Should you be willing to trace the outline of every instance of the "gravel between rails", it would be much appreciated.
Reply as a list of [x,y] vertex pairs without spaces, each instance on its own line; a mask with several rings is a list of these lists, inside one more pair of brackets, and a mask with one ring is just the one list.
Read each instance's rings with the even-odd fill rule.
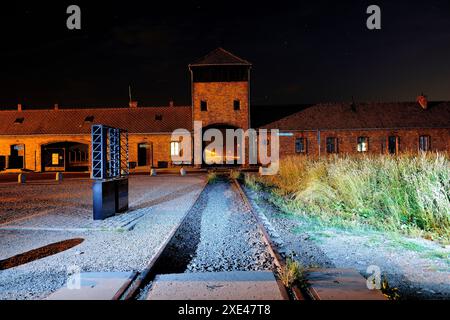
[[[226,181],[221,181],[207,185],[183,223],[175,234],[172,240],[165,249],[154,270],[154,274],[217,272],[240,271],[275,271],[276,267],[254,218],[247,208],[234,184]],[[139,294],[137,299],[145,299],[151,287],[151,281]]]
[[274,270],[273,259],[267,249],[255,220],[244,204],[234,185],[227,182],[221,182],[209,186],[208,191],[202,201],[207,201],[202,211],[200,239],[195,256],[186,268],[190,272],[246,271]]
[[[142,270],[155,253],[158,247],[180,221],[202,188],[204,181],[204,175],[191,175],[184,177],[174,176],[154,177],[138,176],[130,178],[130,204],[133,210],[141,210],[145,213],[132,230],[123,232],[113,231],[65,232],[54,231],[0,230],[0,253],[1,259],[55,242],[78,237],[86,239],[83,243],[69,250],[23,265],[0,272],[0,299],[42,299],[64,285],[67,279],[67,271],[69,267],[78,266],[82,272],[123,271]],[[85,188],[91,185],[81,181],[64,181],[61,190],[53,189],[51,195],[41,189],[35,190],[35,185],[29,188],[33,194],[25,194],[25,198],[34,197],[38,202],[40,197],[45,198],[65,199],[68,203],[76,200],[71,199],[71,191],[79,189],[74,195],[75,199],[79,200],[82,193],[81,201],[87,205],[90,193]],[[25,211],[30,215],[46,209],[38,204],[33,211],[33,203],[29,202]],[[17,186],[10,186],[9,194],[16,194],[21,192]],[[24,204],[18,204],[18,211],[22,210]],[[14,207],[15,202],[10,199],[9,204]],[[9,210],[5,215],[9,215],[15,210]],[[75,210],[70,205],[67,210]],[[0,216],[4,213],[0,208]],[[23,211],[21,216],[26,215]]]

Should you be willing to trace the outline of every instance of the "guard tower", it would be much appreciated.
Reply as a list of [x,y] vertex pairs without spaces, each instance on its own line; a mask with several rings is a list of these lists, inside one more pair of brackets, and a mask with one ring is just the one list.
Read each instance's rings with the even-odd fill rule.
[[194,121],[202,121],[203,127],[224,127],[248,129],[250,124],[249,97],[249,86],[251,63],[232,54],[222,48],[217,48],[202,58],[189,65],[189,69],[191,73],[192,107]]

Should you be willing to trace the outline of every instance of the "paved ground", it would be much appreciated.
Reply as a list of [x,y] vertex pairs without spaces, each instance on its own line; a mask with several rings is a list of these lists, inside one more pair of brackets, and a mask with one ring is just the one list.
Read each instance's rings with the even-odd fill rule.
[[345,268],[352,268],[357,270],[364,276],[368,275],[367,270],[369,266],[378,266],[391,287],[398,288],[402,299],[450,299],[450,246],[442,246],[435,242],[417,238],[409,238],[396,234],[386,233],[369,230],[344,230],[325,225],[321,225],[319,221],[312,221],[304,217],[283,214],[266,200],[264,193],[258,193],[246,188],[246,192],[257,212],[265,218],[273,238],[279,239],[279,246],[287,255],[294,254],[304,267]]
[[[130,216],[137,219],[129,231],[125,228],[115,228],[118,224],[106,222],[101,229],[88,224],[91,214],[91,193],[89,180],[67,180],[60,184],[49,182],[32,183],[24,185],[10,184],[0,184],[0,192],[2,199],[0,206],[0,220],[3,224],[0,230],[0,260],[58,241],[74,238],[82,238],[86,241],[71,249],[18,267],[0,271],[0,299],[41,299],[65,284],[70,270],[76,268],[83,272],[110,271],[124,271],[141,270],[156,252],[159,246],[188,210],[201,190],[205,179],[203,175],[189,175],[184,177],[166,175],[157,177],[143,176],[130,177]],[[129,221],[125,214],[111,220]],[[76,230],[81,226],[86,228]]]

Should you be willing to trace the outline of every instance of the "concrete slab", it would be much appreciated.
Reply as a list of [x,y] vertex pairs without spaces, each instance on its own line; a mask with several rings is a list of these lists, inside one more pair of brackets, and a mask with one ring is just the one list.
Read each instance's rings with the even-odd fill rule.
[[320,300],[388,300],[379,290],[369,290],[366,283],[366,279],[357,271],[353,269],[310,269],[306,274],[306,278],[309,285],[308,290],[315,299]]
[[216,273],[191,273],[162,275],[158,275],[153,283],[146,300],[282,300],[287,299],[276,280],[273,272],[218,272]]
[[66,285],[46,298],[46,300],[112,300],[118,292],[128,286],[135,274],[134,272],[102,272],[98,273],[80,273],[80,289],[70,289]]

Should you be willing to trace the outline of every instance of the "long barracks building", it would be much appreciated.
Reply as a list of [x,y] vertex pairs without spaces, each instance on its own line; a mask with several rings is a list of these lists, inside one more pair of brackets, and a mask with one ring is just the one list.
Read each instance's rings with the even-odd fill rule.
[[52,109],[40,110],[23,108],[19,103],[17,109],[0,111],[0,170],[61,171],[86,171],[90,169],[91,125],[97,123],[125,129],[129,132],[129,154],[130,168],[135,171],[175,166],[171,161],[171,154],[179,152],[178,141],[171,141],[171,135],[174,130],[181,128],[193,131],[193,121],[202,121],[203,129],[212,128],[222,129],[231,128],[280,129],[280,156],[297,155],[317,157],[332,154],[396,154],[406,152],[433,151],[450,152],[450,102],[427,102],[425,97],[420,97],[417,102],[393,103],[348,103],[301,105],[288,107],[274,106],[254,106],[250,104],[250,63],[222,49],[218,48],[189,66],[191,74],[192,105],[188,106],[174,106],[172,102],[168,106],[148,107],[139,106],[133,101],[128,107],[116,108],[60,108],[56,105]]

